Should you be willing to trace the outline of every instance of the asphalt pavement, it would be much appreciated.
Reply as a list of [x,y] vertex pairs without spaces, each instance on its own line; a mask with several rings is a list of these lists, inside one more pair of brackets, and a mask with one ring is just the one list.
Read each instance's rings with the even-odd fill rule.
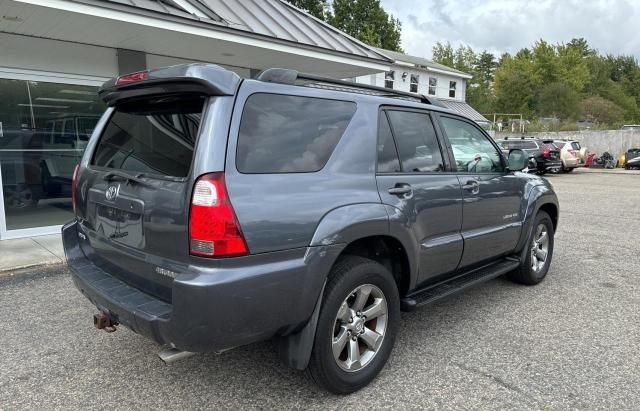
[[167,366],[156,357],[160,347],[122,327],[113,334],[95,330],[91,322],[94,309],[74,287],[65,269],[61,266],[0,277],[0,409],[176,409],[229,408],[304,409],[375,408],[564,410],[569,409],[640,409],[640,247],[638,240],[640,193],[640,176],[577,172],[549,177],[560,198],[561,211],[554,258],[546,281],[535,287],[518,286],[500,278],[416,312],[402,314],[400,332],[390,361],[377,379],[367,388],[348,396],[336,396],[324,392],[305,379],[304,375],[280,364],[271,341],[243,347],[221,354],[200,354]]

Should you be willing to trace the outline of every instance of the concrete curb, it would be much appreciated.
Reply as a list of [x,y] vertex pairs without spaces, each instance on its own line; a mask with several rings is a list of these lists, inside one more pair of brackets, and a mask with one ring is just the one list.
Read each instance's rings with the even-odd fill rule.
[[37,268],[53,268],[57,266],[63,267],[67,262],[54,261],[49,262],[33,263],[27,264],[14,266],[10,267],[0,268],[0,277],[9,277],[19,275]]

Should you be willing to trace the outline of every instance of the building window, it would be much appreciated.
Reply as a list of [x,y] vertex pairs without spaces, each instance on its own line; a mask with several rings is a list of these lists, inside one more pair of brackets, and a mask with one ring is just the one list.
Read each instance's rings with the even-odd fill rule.
[[455,98],[456,96],[456,90],[457,82],[455,81],[450,81],[449,84],[449,97],[451,98]]
[[71,181],[74,168],[81,158],[90,136],[106,106],[98,97],[98,87],[81,85],[17,79],[0,79],[0,89],[2,96],[0,103],[0,163],[2,180],[0,201],[4,202],[6,230],[15,230],[63,224],[73,218],[71,199]]
[[418,91],[419,75],[411,74],[410,79],[410,92],[417,93]]
[[436,95],[437,83],[438,82],[436,77],[429,77],[429,85],[428,94],[431,95]]
[[394,85],[395,71],[392,70],[385,73],[385,88],[388,88],[393,89],[394,87]]

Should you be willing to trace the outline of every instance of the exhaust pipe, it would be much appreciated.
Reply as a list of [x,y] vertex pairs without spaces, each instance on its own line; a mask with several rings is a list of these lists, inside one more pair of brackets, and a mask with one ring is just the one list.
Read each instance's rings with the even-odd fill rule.
[[[166,364],[170,364],[178,361],[192,356],[196,354],[195,352],[182,351],[178,349],[170,347],[164,347],[158,354],[161,360]],[[222,354],[224,352],[234,349],[235,347],[214,351],[216,355]]]
[[196,354],[193,352],[183,351],[173,348],[165,348],[157,354],[165,364],[170,364],[175,362],[189,357]]
[[116,321],[112,321],[108,314],[101,311],[93,316],[94,325],[97,329],[101,330],[105,330],[107,332],[115,332],[118,324]]

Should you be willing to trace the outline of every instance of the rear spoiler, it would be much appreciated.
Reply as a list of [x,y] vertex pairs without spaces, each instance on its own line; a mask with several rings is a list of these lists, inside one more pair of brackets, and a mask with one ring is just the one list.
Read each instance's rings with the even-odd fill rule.
[[207,95],[228,96],[234,96],[242,79],[235,73],[213,64],[196,63],[194,64],[184,64],[127,74],[110,80],[104,83],[98,91],[99,97],[109,105],[113,106],[123,101],[147,96],[182,93],[195,93]]

